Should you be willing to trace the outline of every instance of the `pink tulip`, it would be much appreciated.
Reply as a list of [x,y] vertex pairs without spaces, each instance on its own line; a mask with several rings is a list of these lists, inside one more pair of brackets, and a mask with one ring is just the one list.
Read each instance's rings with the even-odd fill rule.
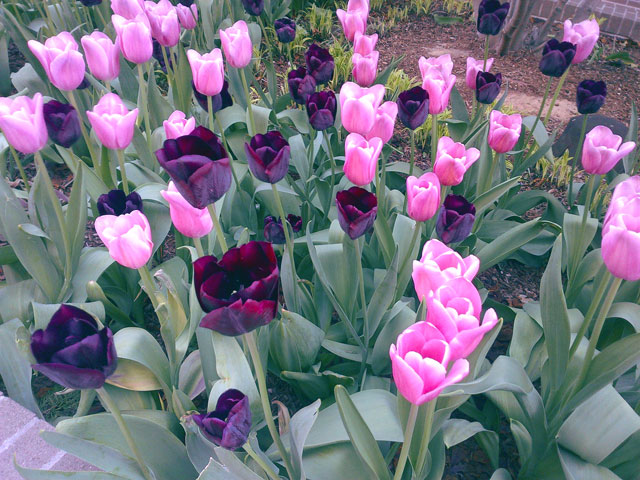
[[357,31],[354,36],[354,53],[358,53],[364,56],[368,55],[374,51],[378,38],[378,34],[365,35]]
[[498,153],[505,153],[513,149],[518,141],[521,133],[522,123],[522,117],[518,114],[509,115],[501,113],[497,110],[493,110],[490,115],[488,142],[491,148]]
[[250,63],[252,56],[252,45],[247,25],[244,21],[240,20],[227,29],[219,31],[222,46],[228,63],[235,68],[243,68]]
[[618,213],[626,213],[636,217],[640,217],[640,176],[634,176],[629,178],[617,185],[612,196],[608,210],[605,217],[603,230],[602,234],[605,236],[610,217]]
[[153,38],[155,38],[161,46],[170,47],[177,45],[180,39],[180,25],[176,9],[169,0],[161,0],[157,3],[147,0],[145,3],[145,11],[150,24]]
[[85,53],[88,66],[93,76],[102,81],[111,81],[118,78],[120,72],[119,53],[120,55],[119,47],[105,34],[99,31],[95,31],[89,35],[82,36],[81,42]]
[[375,50],[368,55],[364,56],[358,53],[354,53],[352,57],[353,68],[352,73],[355,81],[362,87],[368,87],[374,82],[377,74],[377,69],[379,56],[379,52]]
[[111,0],[111,7],[114,14],[118,15],[127,19],[133,19],[140,14],[145,15],[144,0]]
[[480,155],[479,149],[473,148],[466,149],[464,144],[454,142],[450,137],[442,136],[438,142],[436,160],[432,170],[438,177],[442,185],[451,186],[457,185],[461,183],[466,172],[478,159]]
[[346,11],[341,9],[337,9],[336,14],[341,23],[345,36],[349,42],[354,40],[356,33],[364,34],[366,31],[368,12],[364,10],[360,10]]
[[567,41],[576,45],[576,53],[572,61],[573,64],[580,63],[589,57],[598,40],[600,31],[597,19],[585,20],[574,25],[568,18],[564,23],[564,30],[563,41]]
[[478,258],[472,255],[463,258],[456,252],[438,240],[433,239],[428,241],[423,247],[422,258],[418,261],[413,261],[413,271],[412,276],[418,297],[421,301],[427,297],[439,287],[454,278],[463,277],[469,281],[473,280],[479,269],[480,263]]
[[456,360],[448,372],[448,366],[452,359],[451,354],[451,348],[440,331],[430,323],[422,321],[412,325],[398,336],[396,345],[391,345],[390,349],[393,377],[399,392],[412,404],[419,405],[435,399],[444,388],[459,382],[469,374],[469,364],[467,360],[461,359]]
[[[477,74],[483,70],[484,63],[484,59],[477,60],[471,57],[467,57],[466,83],[467,87],[472,90],[476,90],[476,80]],[[486,71],[488,72],[493,64],[495,58],[488,58],[486,65]]]
[[423,79],[422,88],[428,92],[429,96],[429,114],[436,115],[442,113],[446,110],[449,102],[451,92],[456,81],[456,75],[443,75],[438,69],[431,69]]
[[212,220],[207,208],[199,209],[192,206],[178,191],[172,181],[169,181],[168,190],[163,190],[160,192],[164,199],[169,203],[171,219],[176,229],[182,234],[191,238],[199,238],[211,232],[213,225]]
[[224,81],[224,64],[220,48],[214,48],[211,52],[203,55],[194,50],[188,50],[187,55],[192,71],[193,80],[196,90],[203,95],[214,96],[220,93],[223,87]]
[[55,36],[48,38],[43,44],[35,40],[28,40],[28,46],[31,51],[38,59],[42,65],[49,79],[53,85],[61,90],[67,91],[71,91],[77,88],[82,82],[84,78],[85,68],[84,60],[82,55],[78,50],[78,46],[73,36],[68,32],[63,32]]
[[414,176],[409,176],[406,181],[407,197],[407,212],[410,217],[418,222],[427,220],[433,217],[439,208],[441,199],[441,186],[436,174],[429,172],[424,174],[419,179]]
[[394,132],[394,127],[398,111],[398,106],[396,102],[386,101],[377,109],[373,127],[366,136],[367,140],[377,137],[381,139],[386,144],[392,137]]
[[17,150],[25,154],[29,154],[34,153],[42,149],[47,143],[48,135],[43,113],[43,99],[41,93],[36,93],[32,99],[26,96],[20,96],[13,98],[0,97],[0,128],[3,132],[8,143]]
[[341,120],[344,128],[351,133],[357,133],[363,135],[369,134],[374,125],[377,111],[381,103],[385,93],[385,89],[384,85],[378,84],[368,88],[363,88],[352,82],[345,82],[340,91]]
[[355,185],[362,186],[372,182],[375,177],[377,162],[383,146],[383,141],[379,138],[375,137],[368,141],[362,136],[356,133],[350,133],[345,140],[345,155],[344,172],[348,179]]
[[150,26],[147,17],[143,14],[141,14],[130,20],[118,15],[112,15],[112,22],[117,35],[117,43],[121,52],[126,59],[132,63],[141,64],[145,63],[152,57],[153,51],[153,44]]
[[95,223],[96,232],[107,248],[111,257],[117,262],[125,267],[135,269],[143,267],[151,257],[153,250],[153,245],[150,225],[145,215],[138,210],[118,216],[112,215],[103,215],[96,218]]
[[583,145],[582,160],[582,164],[586,172],[591,174],[604,175],[614,168],[618,161],[629,154],[635,147],[635,142],[629,142],[622,143],[622,138],[614,134],[608,127],[600,125],[594,128],[587,134]]
[[634,216],[627,213],[619,213],[612,216],[606,224],[606,234],[603,229],[601,248],[603,260],[607,268],[613,276],[624,279],[628,281],[635,281],[640,280],[640,231],[640,216]]
[[170,115],[168,119],[163,122],[163,125],[167,139],[175,139],[182,136],[189,135],[195,128],[195,118],[191,117],[186,120],[186,115],[182,111],[176,110]]
[[423,79],[431,72],[435,70],[439,72],[444,76],[447,77],[451,75],[453,67],[453,62],[450,54],[445,54],[438,57],[429,57],[431,58],[420,57],[419,62],[419,68]]
[[131,142],[133,137],[135,125],[138,113],[138,108],[129,111],[117,94],[109,93],[102,97],[92,111],[87,111],[88,118],[98,138],[103,145],[110,149],[125,149]]
[[197,5],[194,3],[189,7],[180,3],[175,6],[179,20],[182,27],[188,30],[194,29],[197,25],[198,15]]

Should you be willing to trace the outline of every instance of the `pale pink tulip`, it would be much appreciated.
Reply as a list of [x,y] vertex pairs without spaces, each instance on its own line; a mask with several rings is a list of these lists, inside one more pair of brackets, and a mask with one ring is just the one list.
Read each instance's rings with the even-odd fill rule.
[[572,24],[571,20],[566,19],[564,23],[564,31],[563,40],[572,43],[576,46],[576,53],[572,61],[574,65],[587,59],[593,50],[598,40],[600,32],[598,21],[595,19],[585,20],[576,24]]
[[207,208],[199,209],[192,206],[178,191],[172,181],[169,181],[168,190],[163,190],[160,192],[164,199],[169,203],[171,219],[176,229],[182,234],[191,238],[199,238],[211,232],[213,225],[212,220]]
[[198,11],[196,3],[194,3],[189,7],[180,3],[175,6],[180,23],[182,27],[188,30],[194,29],[197,25],[198,15]]
[[111,81],[119,77],[120,69],[120,65],[119,61],[120,55],[119,47],[105,34],[99,31],[95,31],[89,35],[86,35],[81,38],[81,43],[83,47],[89,69],[95,78],[104,81]]
[[474,148],[466,149],[464,144],[455,142],[449,137],[443,136],[438,141],[436,161],[433,167],[434,172],[438,177],[442,185],[451,186],[457,185],[461,183],[466,172],[478,159],[480,155],[479,149]]
[[366,31],[368,12],[361,10],[346,11],[341,9],[337,9],[336,14],[342,26],[346,38],[350,42],[354,40],[356,33],[364,34]]
[[370,132],[374,125],[377,111],[383,99],[385,93],[385,89],[384,85],[378,84],[368,88],[363,88],[352,82],[345,82],[340,91],[341,120],[344,128],[351,133],[357,133],[361,135],[366,135]]
[[13,98],[0,97],[0,128],[3,132],[7,142],[17,150],[25,154],[29,154],[34,153],[42,149],[46,144],[48,139],[48,135],[43,113],[43,99],[41,93],[36,93],[32,99],[26,96],[20,96]]
[[614,168],[618,161],[634,150],[635,146],[634,142],[628,142],[622,143],[622,138],[614,133],[606,126],[599,125],[591,130],[586,136],[583,146],[582,157],[582,164],[586,172],[591,174],[604,175]]
[[501,113],[497,110],[493,110],[490,115],[488,141],[491,148],[498,153],[505,153],[513,149],[518,141],[521,133],[522,123],[522,117],[518,114],[509,115]]
[[87,115],[90,122],[96,135],[102,144],[110,149],[125,149],[132,141],[134,132],[135,124],[138,114],[138,108],[129,111],[117,94],[109,93],[102,97],[92,111],[87,111]]
[[62,32],[59,34],[49,38],[43,44],[35,40],[28,40],[28,46],[31,51],[38,59],[42,65],[49,79],[53,85],[61,90],[67,91],[71,91],[77,88],[82,82],[84,78],[85,68],[84,60],[82,55],[78,50],[78,45],[73,36],[68,32]]
[[157,4],[156,2],[147,0],[144,5],[146,14],[150,24],[153,38],[155,38],[161,46],[170,47],[176,46],[180,39],[180,25],[176,9],[169,0],[160,0]]
[[374,51],[378,38],[378,34],[365,35],[357,31],[354,36],[354,53],[358,53],[364,56],[368,55]]
[[163,122],[163,125],[167,139],[175,139],[182,136],[189,135],[195,128],[195,118],[191,117],[188,120],[184,112],[177,110],[170,115],[168,119]]
[[602,235],[606,233],[608,221],[614,215],[618,213],[626,213],[636,217],[640,217],[640,176],[636,175],[625,180],[616,186],[613,194],[605,217]]
[[423,78],[422,88],[428,92],[429,96],[429,114],[436,115],[442,113],[447,109],[449,102],[451,92],[456,81],[456,75],[445,75],[437,69],[430,69]]
[[127,19],[133,19],[137,16],[141,14],[145,15],[144,0],[111,0],[111,7],[114,14],[118,15]]
[[373,127],[366,136],[367,140],[377,137],[381,139],[386,144],[392,137],[394,132],[394,127],[398,111],[398,106],[395,102],[387,101],[382,104],[377,110]]
[[441,73],[445,78],[451,75],[453,67],[453,62],[450,54],[445,54],[438,57],[429,57],[431,58],[420,57],[419,62],[419,68],[423,79],[431,72],[435,70]]
[[432,172],[424,173],[419,179],[414,176],[409,176],[406,181],[407,201],[407,212],[410,217],[418,222],[425,221],[433,217],[439,208],[441,199],[441,186],[439,181],[437,175]]
[[[483,70],[484,63],[484,59],[477,60],[471,57],[467,57],[466,83],[467,87],[473,90],[476,90],[476,80],[477,74]],[[486,71],[488,72],[491,68],[494,62],[494,58],[488,58],[486,65]]]
[[365,56],[355,52],[352,57],[352,62],[353,66],[352,73],[355,81],[362,87],[368,87],[374,82],[377,74],[377,69],[379,56],[379,52],[374,50],[373,52]]
[[640,280],[640,216],[631,214],[623,210],[610,216],[603,230],[601,248],[602,255],[604,263],[613,276],[629,281],[635,281]]
[[372,182],[374,180],[377,166],[377,162],[383,146],[382,139],[375,137],[368,141],[362,136],[356,133],[351,133],[346,137],[345,144],[345,155],[344,172],[348,179],[355,185],[362,186]]
[[118,15],[112,15],[112,22],[117,35],[117,43],[120,50],[125,58],[132,63],[141,64],[145,63],[152,57],[153,51],[153,43],[150,26],[147,18],[144,14],[140,14],[132,19],[128,19]]
[[220,48],[214,48],[211,52],[203,55],[194,50],[188,50],[187,55],[192,71],[193,80],[196,90],[203,95],[214,96],[220,93],[223,87],[224,81],[224,64]]
[[252,56],[252,45],[247,25],[244,21],[240,20],[227,29],[219,31],[221,41],[227,62],[234,68],[244,68],[250,63]]
[[103,215],[96,218],[95,223],[96,232],[107,248],[111,257],[117,262],[125,267],[135,269],[143,267],[151,257],[153,250],[152,234],[148,220],[142,212],[136,210],[130,213],[118,216],[112,215]]

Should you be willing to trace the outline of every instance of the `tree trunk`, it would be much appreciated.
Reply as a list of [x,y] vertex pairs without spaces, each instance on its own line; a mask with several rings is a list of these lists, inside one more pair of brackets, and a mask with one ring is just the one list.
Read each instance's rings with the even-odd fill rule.
[[538,0],[515,0],[512,4],[510,15],[501,35],[497,51],[501,56],[506,54],[517,47],[517,40],[521,40],[528,29],[527,24],[531,15],[533,8]]

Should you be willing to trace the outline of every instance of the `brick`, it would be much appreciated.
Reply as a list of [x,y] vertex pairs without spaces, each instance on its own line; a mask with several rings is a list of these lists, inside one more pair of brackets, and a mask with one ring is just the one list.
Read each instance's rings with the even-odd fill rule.
[[4,396],[0,392],[0,418],[3,420],[0,423],[0,448],[4,440],[8,438],[30,421],[36,418],[34,413],[24,408],[15,402]]

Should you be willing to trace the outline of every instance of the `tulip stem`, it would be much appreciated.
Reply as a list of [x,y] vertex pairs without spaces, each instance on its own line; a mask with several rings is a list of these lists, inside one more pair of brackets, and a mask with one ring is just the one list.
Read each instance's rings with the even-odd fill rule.
[[550,105],[546,115],[543,122],[546,126],[550,118],[552,112],[561,90],[565,82],[571,67],[571,63],[567,69],[561,77],[555,91]]
[[294,287],[293,294],[294,305],[286,307],[290,308],[291,306],[294,311],[298,309],[298,297],[297,293],[298,289],[296,271],[294,257],[294,250],[292,241],[289,232],[289,223],[286,217],[278,190],[275,184],[271,184],[272,190],[279,216],[280,216],[284,234],[285,234],[285,240],[289,256],[289,261],[291,268],[292,280]]
[[496,163],[501,163],[502,158],[505,154],[498,154],[495,157],[491,155],[493,157],[491,162],[488,176],[486,180],[485,187],[482,193],[484,193],[491,189],[493,182],[493,178],[495,170]]
[[[583,239],[589,214],[591,198],[595,187],[597,175],[591,175],[589,179],[585,201],[580,229],[577,238],[580,243]],[[582,249],[575,248],[571,257],[569,266],[570,270],[569,275],[569,285],[573,284],[578,267],[579,257]]]
[[415,243],[420,236],[422,229],[423,222],[416,221],[416,223],[412,237],[411,241],[409,244],[409,248],[406,253],[400,265],[400,269],[398,271],[398,275],[402,275],[402,273],[405,269],[408,263],[411,258],[411,254],[414,248]]
[[280,478],[264,461],[253,449],[248,442],[243,445],[243,448],[247,453],[263,470],[269,477],[270,479],[275,480],[280,480]]
[[240,184],[233,166],[233,162],[231,152],[228,146],[222,125],[218,116],[219,115],[214,115],[212,107],[212,97],[207,95],[207,103],[209,119],[210,130],[214,132],[214,120],[219,130],[223,145],[228,155],[230,166],[231,171],[237,191],[241,191]]
[[419,405],[412,404],[411,407],[404,434],[404,439],[393,480],[399,480],[402,478],[405,466],[407,461],[413,434],[419,409]]
[[30,186],[28,182],[28,178],[22,164],[20,159],[14,147],[10,145],[10,150],[15,161],[16,165],[18,169],[27,193],[30,192]]
[[138,464],[145,479],[148,480],[154,480],[154,476],[144,462],[141,454],[135,443],[130,431],[127,426],[118,407],[106,390],[103,387],[96,390],[103,403],[113,416],[120,430],[126,441]]
[[433,421],[437,398],[436,398],[426,403],[427,411],[425,417],[425,426],[423,431],[423,435],[418,455],[416,468],[415,469],[416,472],[422,472],[426,458],[429,444],[430,443]]
[[[97,169],[99,165],[99,159],[95,155],[90,138],[89,134],[85,127],[85,126],[78,104],[74,91],[73,90],[68,92],[69,96],[69,100],[71,104],[76,111],[77,112],[82,135],[92,160],[94,170],[97,174]],[[86,115],[86,111],[82,113]]]
[[363,269],[362,266],[362,257],[359,239],[357,238],[352,240],[355,248],[359,285],[359,289],[362,307],[363,319],[363,333],[364,341],[363,343],[361,364],[359,376],[363,384],[364,382],[367,358],[368,354],[369,334],[369,327],[367,307]]
[[284,462],[289,478],[295,478],[292,474],[293,470],[291,463],[276,427],[271,410],[267,389],[265,373],[257,346],[255,330],[243,335],[247,343],[254,366],[263,410],[268,429],[281,457]]
[[139,90],[139,94],[141,102],[140,108],[143,110],[143,113],[145,125],[145,130],[147,138],[147,143],[149,151],[152,153],[151,140],[151,130],[149,116],[149,110],[147,105],[148,101],[148,95],[146,89],[144,74],[142,64],[137,64],[138,74]]
[[125,166],[124,151],[123,149],[118,149],[116,150],[118,161],[120,168],[122,184],[125,195],[129,195],[130,191],[129,190],[128,180],[127,178]]
[[584,114],[582,123],[581,132],[578,143],[576,147],[576,152],[572,160],[572,164],[569,182],[567,198],[567,202],[570,209],[573,205],[572,197],[573,185],[573,181],[577,162],[581,160],[580,159],[582,152],[584,141],[586,134],[587,123],[588,115]]
[[[166,49],[164,46],[160,46],[160,48],[162,52],[163,60],[164,60],[167,74],[167,81],[169,85],[176,82],[175,81],[175,75],[174,75],[171,67],[170,66],[169,58],[168,58]],[[178,96],[180,91],[180,90],[176,88],[173,92],[177,91]]]
[[81,394],[79,402],[74,418],[85,416],[89,411],[94,401],[96,394],[95,390],[87,389],[81,390]]
[[230,0],[226,0],[227,9],[229,10],[229,16],[232,22],[234,22],[233,8],[232,7]]
[[489,53],[489,35],[485,35],[484,57],[483,70],[483,72],[486,72]]
[[[523,145],[523,148],[527,148],[527,146],[532,137],[539,122],[550,91],[551,86],[553,77],[549,77],[546,85],[544,94],[535,120],[532,127],[527,135],[527,136]],[[527,155],[528,156],[531,154],[533,149],[530,149]]]
[[146,265],[138,269],[144,289],[152,303],[155,311],[157,312],[159,304],[155,291],[155,287],[153,279],[149,270]]
[[438,135],[438,115],[433,113],[432,118],[432,124],[431,147],[431,160],[432,166],[435,162],[437,153]]
[[201,240],[199,237],[195,237],[194,236],[193,241],[198,257],[202,257],[205,256],[205,255]]
[[[410,132],[410,162],[409,177],[413,176],[413,173],[415,161],[415,130],[411,129]],[[408,190],[405,195],[404,203],[403,208],[403,212],[407,213],[408,194]]]
[[247,80],[244,67],[243,69],[240,69],[240,74],[246,98],[247,105],[247,109],[249,116],[251,130],[249,133],[250,137],[256,135],[255,121],[253,116],[252,103],[251,99]]
[[330,188],[329,203],[325,213],[328,216],[331,204],[331,200],[333,199],[333,193],[335,185],[336,165],[332,149],[329,138],[329,135],[323,135],[327,149],[331,167],[331,175]]
[[215,203],[210,203],[207,207],[213,222],[216,233],[217,238],[222,250],[223,254],[227,252],[228,248],[221,225],[218,218],[215,207]]

